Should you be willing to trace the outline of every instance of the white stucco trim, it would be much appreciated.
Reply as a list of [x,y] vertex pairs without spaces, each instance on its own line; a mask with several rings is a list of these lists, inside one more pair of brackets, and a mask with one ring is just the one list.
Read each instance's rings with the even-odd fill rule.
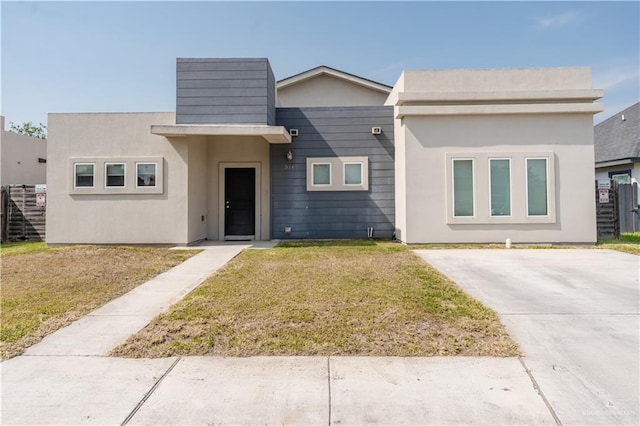
[[[119,157],[121,156],[107,157],[69,157],[67,169],[69,170],[68,187],[68,193],[71,195],[104,195],[115,194],[126,195],[161,194],[164,192],[164,157]],[[141,163],[151,163],[156,164],[156,186],[137,186],[137,164]],[[106,164],[125,164],[125,186],[106,186]],[[91,187],[80,187],[76,186],[75,177],[75,165],[90,164],[94,165],[94,185]]]
[[[307,157],[306,162],[306,177],[307,181],[306,190],[310,191],[369,191],[369,162],[368,157],[342,156],[340,157]],[[357,163],[362,165],[361,174],[362,179],[361,184],[345,184],[344,169],[344,164]],[[313,185],[313,164],[330,164],[330,182],[328,185],[318,184]]]
[[255,190],[254,235],[254,240],[260,240],[262,233],[261,225],[262,221],[262,213],[261,194],[262,190],[261,183],[261,162],[220,162],[218,180],[219,185],[218,190],[218,211],[219,240],[223,241],[227,239],[225,235],[225,172],[227,168],[251,168],[255,169]]
[[282,144],[291,143],[292,140],[290,135],[284,126],[252,125],[204,125],[186,124],[184,125],[151,125],[151,132],[153,134],[168,137],[180,137],[200,135],[205,136],[261,136],[272,144]]
[[449,93],[435,92],[402,92],[398,93],[395,105],[400,106],[410,103],[449,102],[480,102],[511,101],[551,101],[558,102],[559,100],[570,101],[592,101],[604,97],[604,90],[542,90],[538,91],[511,91],[489,92],[453,92]]
[[406,116],[435,116],[458,115],[479,115],[512,114],[555,114],[576,113],[595,114],[604,110],[604,105],[600,104],[582,103],[559,103],[557,104],[504,104],[482,105],[441,105],[419,106],[404,106],[396,107],[395,119],[400,119]]
[[[480,151],[476,152],[445,152],[446,221],[447,225],[530,224],[552,224],[557,222],[556,215],[556,164],[555,153],[548,151],[543,152],[535,151]],[[490,170],[489,159],[510,159],[511,194],[511,214],[507,216],[491,216],[490,211]],[[468,217],[453,215],[453,160],[474,160],[474,215]],[[526,163],[527,159],[545,159],[547,163],[547,199],[548,215],[528,215]]]

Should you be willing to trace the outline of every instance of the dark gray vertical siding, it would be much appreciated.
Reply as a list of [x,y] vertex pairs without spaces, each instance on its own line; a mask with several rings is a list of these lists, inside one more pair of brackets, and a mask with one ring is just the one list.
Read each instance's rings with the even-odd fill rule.
[[177,58],[176,124],[268,124],[275,109],[275,83],[270,82],[273,76],[268,60],[263,58],[253,59],[238,58],[228,59],[203,59]]
[[[392,238],[395,222],[394,187],[393,107],[340,107],[276,108],[277,125],[298,129],[301,135],[293,138],[292,144],[271,145],[271,202],[272,238],[280,239],[329,238],[367,238],[367,227],[373,227],[375,238]],[[369,160],[369,191],[319,191],[307,192],[306,187],[306,157],[336,157],[341,156],[366,156]],[[382,127],[382,135],[372,135],[371,130],[375,126]],[[290,163],[286,159],[286,154],[290,149],[295,157]],[[290,226],[292,230],[291,234],[285,234],[284,229]]]
[[275,78],[270,66],[268,66],[267,95],[267,125],[276,125],[276,85]]

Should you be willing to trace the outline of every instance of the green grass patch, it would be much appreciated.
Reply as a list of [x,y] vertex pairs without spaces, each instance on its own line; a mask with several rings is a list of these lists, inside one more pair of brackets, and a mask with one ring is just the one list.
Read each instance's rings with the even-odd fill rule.
[[43,243],[16,243],[2,247],[2,291],[0,321],[0,355],[5,359],[18,355],[48,334],[68,324],[94,309],[119,296],[193,255],[195,251],[171,251],[166,249],[148,248],[80,246],[47,248]]
[[22,254],[38,253],[47,250],[46,242],[6,242],[0,244],[0,256],[4,257]]
[[624,252],[631,254],[640,255],[640,231],[635,233],[622,233],[619,240],[611,239],[607,239],[599,240],[596,245],[597,248],[604,248]]
[[285,242],[273,249],[244,251],[184,299],[113,351],[110,355],[132,357],[160,357],[185,355],[251,356],[262,355],[323,355],[419,356],[448,355],[512,356],[518,354],[517,346],[507,334],[495,313],[467,295],[456,285],[425,263],[406,246],[396,243],[357,240],[353,241],[301,241]]

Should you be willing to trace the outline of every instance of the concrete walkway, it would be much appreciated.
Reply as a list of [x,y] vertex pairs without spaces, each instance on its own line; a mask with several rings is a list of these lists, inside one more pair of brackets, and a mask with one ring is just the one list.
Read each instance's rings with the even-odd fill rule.
[[68,326],[46,337],[39,343],[26,350],[25,355],[58,356],[63,355],[86,356],[106,356],[110,349],[121,343],[128,337],[146,326],[152,319],[182,298],[244,249],[252,247],[260,248],[273,247],[277,242],[255,242],[229,243],[207,242],[186,249],[203,249],[203,252],[196,255],[181,264],[128,292]]
[[227,261],[249,246],[245,243],[218,244],[208,243],[204,252],[95,311],[68,327],[49,336],[22,356],[0,363],[2,385],[1,424],[185,424],[406,424],[419,425],[442,424],[485,424],[500,425],[523,424],[561,424],[539,390],[524,360],[516,358],[474,358],[452,357],[408,358],[382,357],[262,357],[240,358],[196,357],[153,359],[126,359],[105,357],[108,351],[144,326],[156,315],[181,298]]

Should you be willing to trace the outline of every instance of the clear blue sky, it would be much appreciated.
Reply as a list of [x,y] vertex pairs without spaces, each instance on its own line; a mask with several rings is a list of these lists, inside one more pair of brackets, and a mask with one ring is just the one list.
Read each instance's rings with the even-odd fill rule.
[[180,57],[268,57],[278,80],[322,64],[391,85],[403,69],[589,66],[593,69],[594,88],[605,89],[605,111],[594,118],[598,122],[639,100],[640,2],[233,2],[1,2],[1,110],[7,122],[46,122],[48,112],[149,111],[175,111],[175,58]]

